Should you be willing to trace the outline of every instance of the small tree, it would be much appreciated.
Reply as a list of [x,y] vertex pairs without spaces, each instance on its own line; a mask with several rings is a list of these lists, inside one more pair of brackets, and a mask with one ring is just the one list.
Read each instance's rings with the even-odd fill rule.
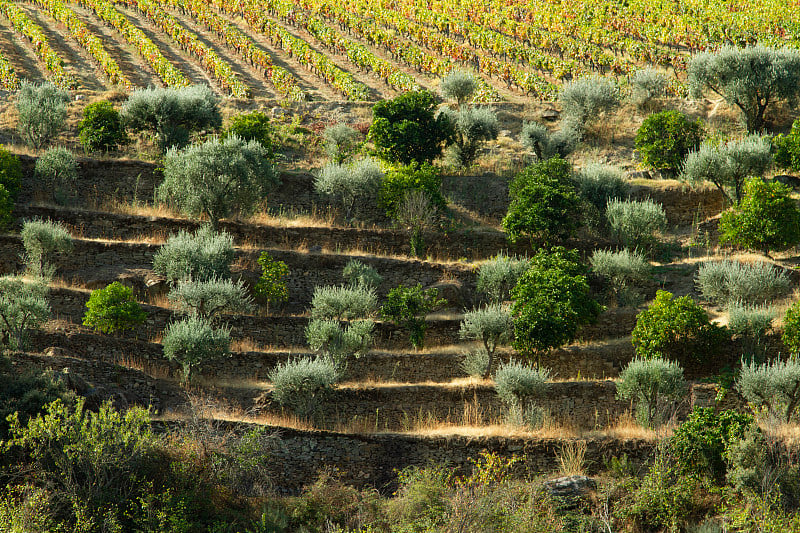
[[421,165],[415,163],[395,168],[387,172],[382,183],[379,202],[380,207],[384,209],[389,218],[396,219],[398,209],[406,194],[410,190],[421,190],[425,192],[433,207],[438,210],[446,208],[446,202],[441,193],[442,179],[438,169],[434,166],[426,163]]
[[760,177],[772,166],[773,160],[769,138],[752,135],[743,139],[731,141],[718,145],[706,142],[701,145],[699,150],[689,153],[685,161],[682,178],[694,184],[710,180],[730,203],[737,204],[741,201],[743,194],[743,189],[746,179],[750,177]]
[[634,71],[631,81],[631,99],[636,106],[640,108],[646,107],[655,98],[663,97],[668,86],[668,80],[665,74],[651,68],[645,68]]
[[553,158],[528,167],[519,173],[511,184],[509,192],[511,200],[508,212],[501,222],[510,242],[515,242],[522,237],[541,237],[548,241],[554,238],[564,238],[573,234],[580,222],[580,199],[575,186],[571,179],[571,164],[559,158]]
[[800,405],[800,362],[795,358],[784,361],[776,360],[759,365],[754,361],[743,364],[735,386],[742,395],[756,410],[756,415],[763,415],[780,419],[788,423],[795,417],[797,410]]
[[269,378],[273,386],[272,397],[281,405],[288,407],[298,416],[302,418],[308,418],[313,417],[319,407],[323,403],[337,381],[339,377],[335,364],[331,361],[324,358],[300,358],[277,365],[269,374]]
[[242,113],[231,117],[230,122],[224,133],[223,138],[234,136],[246,142],[254,141],[261,145],[264,149],[267,158],[272,159],[274,150],[274,130],[267,115],[260,111],[254,111],[249,113]]
[[383,277],[372,267],[367,265],[362,262],[355,259],[350,259],[343,269],[342,275],[346,282],[352,287],[356,287],[360,286],[368,288],[375,289],[382,283]]
[[436,103],[434,95],[426,91],[408,91],[392,99],[380,101],[373,108],[373,121],[367,137],[374,142],[379,156],[387,161],[405,164],[429,162],[441,155],[443,147],[450,142],[454,133],[454,126],[445,114],[434,115]]
[[164,180],[157,190],[156,195],[160,200],[176,206],[182,211],[190,215],[207,214],[213,229],[217,229],[219,219],[238,214],[248,214],[255,210],[271,188],[279,182],[266,150],[256,141],[244,141],[232,134],[222,141],[215,139],[202,144],[191,146],[182,151],[171,149],[167,152],[164,165]]
[[790,133],[787,135],[780,134],[773,138],[772,142],[775,149],[775,161],[777,166],[783,169],[796,172],[800,172],[800,118],[793,122]]
[[800,302],[795,302],[787,310],[783,320],[783,325],[781,337],[783,343],[789,351],[789,354],[795,359],[800,353]]
[[612,109],[619,103],[618,89],[613,82],[607,78],[598,76],[591,76],[568,82],[562,86],[557,99],[561,105],[567,121],[576,125],[578,129],[583,128],[591,119],[596,120],[602,112]]
[[218,98],[208,86],[196,85],[191,87],[177,88],[153,88],[134,90],[122,107],[121,115],[125,123],[134,131],[150,130],[155,132],[159,149],[163,152],[172,147],[181,147],[188,144],[190,132],[206,128],[221,128],[222,120],[218,108]]
[[508,306],[494,304],[465,313],[464,317],[461,323],[459,334],[462,339],[472,339],[481,341],[488,356],[487,365],[483,373],[483,379],[488,379],[490,374],[497,345],[509,342],[513,335],[514,327],[514,322]]
[[40,149],[49,143],[63,128],[67,118],[67,105],[70,100],[69,93],[58,88],[50,82],[39,84],[23,81],[20,86],[16,105],[19,115],[17,130],[24,141],[36,150]]
[[47,301],[47,286],[40,282],[26,283],[20,279],[12,277],[0,277],[0,346],[13,350],[20,350],[25,348],[30,330],[38,328],[50,318],[51,309]]
[[674,403],[685,397],[687,390],[687,385],[683,374],[683,370],[677,362],[658,359],[645,359],[635,358],[623,369],[616,384],[618,398],[630,400],[635,404],[637,422],[646,427],[657,427],[663,424],[670,414],[674,414]]
[[0,144],[0,183],[5,189],[9,193],[11,201],[15,201],[21,189],[21,184],[23,176],[21,163],[18,157]]
[[684,114],[676,110],[671,110],[653,114],[646,118],[637,132],[635,139],[636,150],[641,154],[643,163],[671,177],[676,175],[680,170],[687,155],[692,151],[698,150],[704,134],[702,123],[699,119],[693,122],[688,119]]
[[733,335],[740,335],[742,339],[742,345],[744,353],[756,360],[763,360],[765,348],[765,338],[778,314],[776,308],[768,305],[745,305],[737,302],[728,306],[728,328]]
[[616,166],[599,163],[588,163],[575,174],[574,178],[580,195],[600,213],[604,213],[610,199],[623,199],[629,197],[630,187],[624,178],[623,172]]
[[344,320],[364,318],[373,315],[377,308],[377,298],[373,289],[362,286],[326,286],[315,288],[312,298],[311,317],[317,319],[329,319]]
[[695,283],[704,297],[722,307],[726,307],[732,304],[751,305],[775,301],[786,296],[791,291],[792,283],[786,272],[770,263],[763,261],[755,261],[750,263],[727,261],[707,261],[700,265]]
[[558,247],[548,252],[541,250],[531,258],[529,269],[524,273],[512,291],[513,304],[512,309],[515,332],[513,346],[522,353],[537,355],[574,340],[579,326],[595,321],[602,307],[591,297],[586,277],[586,268],[580,264],[577,252]]
[[539,425],[541,418],[540,413],[535,410],[533,402],[546,393],[551,375],[550,370],[515,361],[511,361],[500,365],[495,374],[494,378],[496,391],[501,400],[508,407],[508,414],[511,421],[520,425],[524,424],[533,427]]
[[656,203],[649,199],[642,201],[629,200],[609,199],[605,208],[606,219],[612,234],[619,244],[632,248],[653,246],[657,240],[657,235],[665,230],[667,225],[667,220],[665,212],[661,204]]
[[351,159],[359,150],[361,146],[361,134],[355,129],[342,123],[327,127],[323,132],[324,146],[326,154],[333,162],[341,165]]
[[354,217],[358,207],[374,206],[382,186],[384,174],[376,162],[371,159],[366,159],[352,162],[348,164],[330,163],[323,167],[314,181],[314,188],[318,194],[329,197],[340,204],[343,209],[345,219],[349,220]]
[[495,112],[489,108],[483,107],[464,107],[455,112],[445,109],[442,113],[447,114],[451,123],[455,125],[454,143],[449,150],[453,158],[460,167],[468,167],[472,165],[482,144],[486,141],[496,139],[499,132],[499,123]]
[[425,331],[427,327],[425,319],[426,315],[447,302],[438,298],[438,290],[434,288],[423,290],[421,284],[411,287],[406,287],[401,284],[389,292],[381,309],[381,314],[383,318],[409,330],[410,334],[410,340],[415,349],[423,348]]
[[506,255],[501,252],[481,265],[478,272],[477,289],[481,293],[485,294],[490,303],[496,304],[510,299],[511,292],[520,278],[529,267],[529,259]]
[[546,126],[537,122],[524,122],[522,128],[520,141],[525,147],[534,152],[538,160],[542,161],[555,157],[565,158],[572,153],[580,142],[582,137],[582,131],[577,125],[569,121],[563,121],[559,130],[551,133]]
[[142,309],[140,304],[134,299],[132,289],[118,282],[114,282],[102,289],[93,290],[86,304],[87,310],[83,318],[83,324],[103,333],[112,333],[132,329],[144,323],[148,314]]
[[289,295],[287,283],[287,279],[289,275],[289,269],[285,262],[273,259],[267,252],[261,252],[258,262],[262,269],[261,275],[254,288],[254,295],[266,304],[268,312],[270,304],[281,305],[288,301]]
[[445,75],[440,82],[440,90],[443,97],[455,100],[459,108],[468,101],[470,100],[479,87],[476,77],[471,73],[454,69]]
[[751,132],[761,131],[764,124],[764,113],[769,105],[782,99],[794,100],[800,93],[800,52],[789,48],[776,48],[759,45],[746,47],[742,49],[731,46],[725,46],[714,52],[705,52],[694,55],[688,67],[688,84],[694,97],[701,97],[703,91],[708,89],[722,96],[729,104],[738,107],[744,115],[747,130]]
[[253,302],[242,281],[237,282],[227,279],[211,279],[202,281],[188,281],[180,282],[169,291],[168,298],[180,311],[200,318],[212,323],[220,313],[244,313],[251,312],[254,308]]
[[374,324],[373,320],[356,320],[349,323],[344,328],[338,320],[326,319],[312,319],[306,328],[305,333],[309,347],[319,355],[328,358],[334,362],[339,372],[343,374],[348,358],[358,358],[366,354],[371,347]]
[[744,196],[740,203],[731,210],[725,212],[719,220],[720,244],[730,243],[755,251],[760,251],[769,258],[771,251],[788,249],[800,243],[800,211],[795,200],[791,198],[791,188],[777,182],[765,182],[758,178],[752,178],[745,185]]
[[57,268],[48,262],[54,253],[69,253],[73,248],[72,236],[65,227],[58,223],[47,220],[34,219],[24,222],[20,235],[22,239],[25,252],[23,258],[31,275],[41,279],[52,279]]
[[74,185],[78,176],[78,165],[72,152],[65,148],[50,148],[36,161],[34,173],[36,179],[46,184],[46,188],[52,191],[54,199],[59,203],[63,203],[66,196],[74,190]]
[[13,214],[14,203],[11,196],[2,184],[0,184],[0,230],[5,228],[13,221],[12,212]]
[[198,317],[190,316],[179,321],[170,323],[164,332],[162,341],[164,356],[168,359],[178,362],[182,367],[184,380],[189,381],[192,370],[200,364],[227,356],[229,352],[230,340],[229,330],[224,328],[215,329],[210,323]]
[[120,114],[109,101],[99,101],[87,105],[84,109],[82,119],[78,125],[80,142],[85,151],[96,151],[101,150],[106,152],[114,150],[118,147],[127,144],[129,140]]
[[426,250],[426,246],[424,238],[424,231],[434,225],[436,221],[436,210],[433,206],[426,191],[419,189],[409,189],[405,193],[398,207],[396,215],[398,223],[408,228],[411,234],[410,245],[410,254],[414,257],[424,257]]
[[198,281],[226,278],[230,277],[230,265],[234,257],[233,238],[225,232],[216,233],[208,226],[202,226],[194,234],[181,230],[177,235],[172,235],[153,257],[153,271],[165,277],[172,283],[191,280]]
[[646,281],[650,276],[652,268],[642,253],[636,250],[631,251],[626,248],[620,251],[600,250],[595,250],[590,259],[591,268],[595,274],[607,280],[610,284],[613,295],[620,305],[638,305],[644,299],[632,286],[639,285]]

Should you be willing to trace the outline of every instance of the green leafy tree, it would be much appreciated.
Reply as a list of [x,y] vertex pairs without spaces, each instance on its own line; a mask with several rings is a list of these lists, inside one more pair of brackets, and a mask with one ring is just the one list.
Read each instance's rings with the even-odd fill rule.
[[12,213],[13,213],[14,203],[11,196],[2,184],[0,184],[0,230],[4,229],[12,222],[13,218]]
[[701,361],[705,358],[718,352],[726,333],[724,329],[710,322],[707,312],[688,296],[673,298],[673,294],[659,289],[655,299],[647,309],[638,314],[636,324],[632,332],[632,341],[637,356],[648,359],[657,358],[675,359],[684,366],[688,361],[697,360]]
[[521,352],[538,356],[547,351],[573,341],[580,325],[594,322],[602,308],[591,296],[586,276],[587,270],[580,262],[576,251],[557,247],[548,252],[541,250],[531,258],[529,267],[512,291],[513,304],[512,311],[515,332],[513,346]]
[[791,305],[787,310],[783,320],[783,328],[781,336],[782,341],[789,350],[790,355],[793,357],[800,355],[800,300]]
[[220,219],[234,215],[252,213],[269,191],[279,180],[266,150],[256,141],[245,141],[232,135],[221,141],[216,139],[188,147],[181,151],[170,149],[167,153],[164,164],[164,180],[155,193],[160,200],[177,207],[183,212],[194,216],[204,214],[209,218],[212,228],[216,230]]
[[58,88],[50,82],[39,84],[23,81],[20,86],[16,105],[19,115],[17,130],[25,143],[37,150],[47,145],[64,127],[67,115],[67,105],[70,100],[69,93]]
[[764,114],[768,106],[783,99],[795,100],[800,92],[800,52],[790,48],[777,48],[760,45],[743,47],[725,46],[713,52],[705,52],[694,55],[688,67],[688,83],[693,96],[700,97],[704,90],[710,90],[722,96],[728,104],[738,107],[744,115],[744,121],[748,131],[753,132],[760,131],[764,124]]
[[791,188],[777,182],[766,182],[758,178],[752,178],[745,185],[743,198],[739,204],[722,215],[719,222],[720,240],[722,244],[730,243],[755,251],[760,251],[769,258],[771,251],[788,249],[800,243],[800,211],[795,200],[791,198]]
[[441,193],[442,178],[438,169],[429,163],[420,164],[412,163],[389,170],[384,177],[381,187],[379,202],[380,207],[384,209],[389,218],[395,219],[399,208],[408,191],[415,190],[422,190],[427,194],[430,202],[435,209],[444,209],[447,203]]
[[84,109],[82,119],[78,125],[79,133],[79,140],[84,149],[89,152],[102,150],[106,152],[114,150],[128,143],[129,139],[121,115],[109,101],[99,101],[87,105]]
[[15,201],[21,189],[23,175],[21,162],[17,156],[1,145],[0,146],[0,183],[9,194],[11,200]]
[[435,115],[436,101],[434,95],[427,91],[408,91],[392,99],[384,100],[373,106],[373,121],[367,137],[374,142],[379,156],[387,161],[408,164],[412,162],[430,162],[441,155],[443,147],[451,141],[454,133],[453,125],[447,116],[442,114]]
[[558,158],[552,158],[526,168],[517,175],[511,184],[509,192],[511,201],[508,212],[501,223],[510,241],[515,242],[522,237],[541,237],[547,240],[555,238],[564,238],[572,235],[580,223],[580,198],[574,183],[571,179],[571,165],[565,160]]
[[290,272],[288,267],[285,262],[273,259],[267,252],[262,252],[258,259],[258,263],[262,270],[261,275],[254,288],[254,292],[257,298],[264,302],[268,310],[270,305],[281,305],[287,302],[289,297],[289,292],[287,282]]
[[407,287],[401,284],[389,292],[381,309],[381,314],[383,318],[409,330],[410,334],[410,340],[415,349],[423,348],[425,331],[427,327],[425,316],[446,303],[446,301],[438,298],[438,290],[434,288],[423,290],[422,285]]
[[249,113],[242,113],[231,117],[230,122],[224,133],[223,138],[231,136],[235,136],[247,142],[254,141],[259,143],[264,149],[267,157],[272,159],[274,152],[274,129],[268,116],[264,113],[260,111],[254,111]]
[[704,134],[702,123],[699,119],[693,122],[688,119],[684,114],[676,110],[671,110],[653,114],[646,118],[637,132],[635,139],[636,150],[641,154],[643,163],[670,176],[676,175],[681,168],[684,160],[690,151],[698,150]]
[[50,317],[51,310],[47,298],[47,286],[40,282],[27,283],[20,279],[12,277],[0,277],[0,347],[4,347],[14,350],[20,350],[26,348],[29,332],[42,326]]
[[83,318],[83,325],[87,326],[104,333],[112,333],[132,329],[144,323],[148,314],[143,310],[140,304],[134,299],[132,289],[118,282],[113,282],[103,289],[93,290],[86,304],[87,310]]
[[35,219],[24,222],[20,235],[25,249],[24,259],[30,273],[37,278],[46,279],[51,279],[54,275],[56,267],[48,262],[55,253],[69,253],[73,248],[72,236],[65,227],[59,223],[48,220]]
[[208,226],[203,226],[194,233],[190,233],[182,230],[177,234],[170,236],[165,244],[158,249],[153,258],[153,271],[165,277],[172,283],[191,280],[200,281],[230,277],[230,265],[234,258],[233,237],[226,232],[216,233]]
[[784,169],[796,172],[800,172],[800,118],[794,121],[789,134],[787,135],[780,134],[773,138],[772,142],[775,149],[775,161],[777,166]]
[[167,326],[164,332],[162,341],[164,357],[177,362],[182,366],[184,380],[189,381],[192,370],[200,364],[224,357],[229,354],[230,340],[229,330],[225,328],[214,328],[210,322],[195,316],[190,316],[179,321],[173,322]]
[[495,304],[467,312],[461,322],[459,334],[461,338],[481,341],[488,356],[486,367],[483,373],[483,379],[488,379],[493,363],[494,354],[498,345],[509,342],[513,335],[514,329],[514,322],[508,306]]
[[635,358],[623,369],[616,384],[618,398],[629,400],[635,403],[636,417],[640,424],[646,427],[657,427],[663,424],[669,416],[674,413],[674,406],[677,401],[685,397],[687,390],[687,385],[683,374],[683,370],[677,362],[660,359],[645,359]]

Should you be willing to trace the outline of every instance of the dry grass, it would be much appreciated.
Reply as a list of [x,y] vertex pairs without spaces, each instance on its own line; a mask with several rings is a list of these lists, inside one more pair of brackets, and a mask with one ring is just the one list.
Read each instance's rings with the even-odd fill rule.
[[585,440],[575,440],[566,442],[562,445],[560,450],[556,454],[556,459],[559,465],[559,473],[563,476],[584,475],[585,459],[587,445]]
[[126,368],[139,371],[155,379],[172,379],[171,371],[168,366],[130,355],[125,355],[115,363]]
[[666,437],[672,434],[673,426],[667,425],[655,430],[643,427],[636,421],[632,414],[626,412],[618,418],[614,424],[601,430],[595,430],[587,433],[591,436],[604,436],[622,440],[634,439],[639,440],[656,441]]

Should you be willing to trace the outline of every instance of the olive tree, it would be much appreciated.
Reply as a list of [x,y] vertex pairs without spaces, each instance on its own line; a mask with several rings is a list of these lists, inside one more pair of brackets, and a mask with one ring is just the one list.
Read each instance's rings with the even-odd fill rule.
[[455,126],[454,144],[448,150],[451,155],[459,166],[468,167],[474,162],[478,150],[484,141],[493,140],[497,138],[499,131],[499,124],[496,114],[492,109],[485,107],[469,107],[462,107],[462,108],[455,112],[448,109],[442,111]]
[[1,277],[0,282],[0,348],[6,347],[12,350],[19,350],[25,347],[29,331],[39,327],[49,319],[51,310],[46,298],[47,294],[47,286],[41,282],[27,283],[20,279],[12,277]]
[[216,233],[208,226],[203,226],[194,233],[183,231],[171,236],[167,241],[156,253],[153,258],[153,270],[166,278],[172,283],[191,280],[200,281],[230,277],[230,266],[234,256],[233,239],[231,235],[224,232]]
[[190,315],[199,317],[211,322],[219,314],[223,312],[244,313],[254,311],[254,303],[242,281],[237,282],[227,279],[212,278],[208,280],[198,281],[186,281],[178,283],[168,294],[168,299],[172,302],[182,311]]
[[470,99],[479,87],[479,83],[473,74],[463,71],[454,69],[443,77],[440,84],[440,90],[443,97],[455,100],[459,108]]
[[22,239],[25,250],[23,258],[31,275],[43,279],[51,279],[56,271],[55,266],[49,263],[49,259],[56,253],[69,253],[73,248],[72,236],[64,226],[59,223],[48,220],[35,219],[24,222],[20,235]]
[[754,362],[743,364],[735,386],[747,401],[757,409],[757,413],[777,417],[786,422],[791,421],[800,405],[800,362],[795,358],[784,361],[776,360],[759,365]]
[[197,316],[190,316],[179,321],[174,322],[168,325],[164,332],[162,341],[164,357],[177,362],[182,366],[183,376],[186,381],[190,379],[192,369],[205,362],[224,357],[229,354],[230,340],[230,331],[225,328],[215,328],[207,321]]
[[330,198],[342,206],[345,219],[350,220],[356,208],[371,205],[375,205],[383,182],[384,174],[377,163],[371,159],[365,159],[345,164],[332,162],[323,167],[314,180],[314,188],[317,193]]
[[584,128],[591,118],[596,120],[601,113],[611,109],[619,103],[619,97],[618,90],[614,82],[606,78],[598,76],[590,76],[568,82],[562,86],[558,96],[558,101],[562,107],[566,122],[574,124],[578,129]]
[[25,143],[38,150],[50,142],[64,126],[67,118],[67,105],[70,100],[69,93],[48,82],[39,84],[23,81],[20,86],[16,107],[19,114],[17,130]]
[[466,313],[461,323],[459,333],[461,338],[478,340],[482,342],[488,356],[487,364],[483,374],[483,379],[488,379],[492,367],[494,354],[498,345],[508,342],[513,335],[514,323],[508,305],[492,304],[480,309],[473,310]]
[[687,385],[684,377],[683,370],[677,362],[660,359],[650,359],[634,358],[621,372],[616,387],[619,398],[630,400],[635,404],[636,417],[640,424],[646,427],[657,427],[663,423],[673,404],[686,395]]
[[539,161],[555,157],[564,158],[572,153],[581,140],[582,132],[575,124],[569,121],[564,121],[558,131],[550,132],[546,126],[537,122],[524,122],[521,134],[520,141],[527,149],[533,151]]
[[160,200],[177,207],[185,213],[194,216],[204,214],[209,217],[212,228],[216,230],[220,219],[235,214],[250,214],[265,197],[267,193],[279,180],[265,148],[256,141],[245,141],[232,134],[223,140],[215,139],[179,150],[173,148],[168,151],[164,163],[164,180],[155,193]]
[[760,45],[743,47],[725,46],[714,52],[705,52],[694,55],[688,67],[688,83],[693,96],[700,97],[704,90],[710,90],[720,95],[731,105],[738,107],[743,114],[747,130],[751,132],[760,131],[764,125],[764,113],[769,105],[778,100],[784,99],[795,100],[800,93],[800,51],[788,48],[777,48]]

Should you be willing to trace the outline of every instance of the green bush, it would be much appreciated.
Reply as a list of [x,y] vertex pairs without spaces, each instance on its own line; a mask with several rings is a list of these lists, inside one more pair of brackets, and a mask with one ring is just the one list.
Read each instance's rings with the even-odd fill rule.
[[659,113],[652,114],[646,118],[637,132],[635,139],[635,146],[642,158],[643,163],[670,176],[676,175],[681,168],[686,157],[692,150],[698,150],[704,134],[702,123],[699,119],[693,122],[688,119],[684,114],[676,110],[670,110]]
[[446,303],[446,301],[438,298],[438,290],[434,288],[423,290],[421,284],[414,286],[406,287],[401,284],[389,292],[381,309],[381,314],[383,318],[409,330],[411,343],[415,349],[423,348],[425,331],[427,327],[425,316]]
[[35,149],[41,149],[46,145],[61,131],[65,124],[67,115],[67,105],[70,101],[69,93],[58,88],[49,81],[38,85],[24,80],[20,86],[16,107],[19,114],[17,125],[17,130],[24,142]]
[[0,389],[0,440],[8,440],[10,424],[7,420],[9,416],[15,414],[20,423],[27,424],[29,419],[40,414],[48,404],[58,399],[65,401],[72,401],[74,393],[68,390],[52,371],[35,369],[22,370],[11,365],[10,361],[0,358],[0,381],[3,385]]
[[740,203],[732,209],[723,213],[719,223],[720,239],[721,244],[731,243],[755,251],[760,251],[769,257],[770,251],[781,251],[797,245],[800,241],[800,212],[795,201],[791,196],[791,190],[786,186],[778,182],[767,183],[758,178],[753,178],[745,184],[744,196]]
[[457,165],[461,167],[470,167],[476,159],[478,151],[485,141],[493,140],[497,138],[499,131],[499,124],[496,113],[492,109],[485,107],[463,107],[457,111],[453,111],[448,108],[443,109],[441,113],[448,116],[450,121],[455,127],[454,144],[448,148],[448,157]]
[[615,107],[619,102],[618,90],[613,81],[607,78],[598,76],[590,76],[571,81],[563,84],[558,96],[558,101],[561,106],[566,120],[575,123],[582,128],[591,120],[596,120],[602,112],[607,111]]
[[207,321],[195,316],[190,316],[168,325],[163,334],[162,342],[164,355],[167,359],[178,362],[182,367],[184,380],[189,381],[193,369],[202,363],[227,356],[229,352],[230,340],[229,330],[224,328],[216,329]]
[[648,105],[654,98],[663,97],[669,84],[666,75],[652,68],[644,68],[635,71],[631,79],[631,99],[637,107],[642,108]]
[[208,86],[196,85],[191,87],[177,88],[157,88],[139,89],[132,92],[122,107],[121,115],[126,125],[134,131],[151,130],[155,132],[159,149],[164,152],[173,147],[179,148],[189,144],[189,133],[206,128],[215,129],[221,127],[222,121],[218,106],[218,98]]
[[795,418],[800,402],[800,361],[794,358],[784,361],[777,360],[761,364],[755,362],[743,363],[739,376],[736,381],[736,387],[748,403],[754,407],[757,416],[765,416],[769,418],[778,419],[788,423]]
[[[780,436],[763,433],[757,424],[751,423],[741,438],[728,443],[725,452],[727,463],[727,481],[743,493],[757,494],[773,498],[778,507],[797,509],[798,491],[800,484],[800,469],[795,461],[787,460],[791,456],[790,445]],[[772,531],[791,530],[795,527],[781,524]]]
[[166,277],[169,282],[173,283],[190,280],[203,281],[230,277],[230,265],[234,257],[233,240],[232,236],[224,232],[216,233],[208,226],[203,226],[193,234],[182,230],[177,234],[171,236],[164,245],[160,247],[153,258],[153,269],[156,273]]
[[751,263],[725,260],[726,261],[705,262],[699,266],[696,283],[704,298],[713,301],[717,304],[724,307],[736,302],[749,305],[772,302],[787,295],[791,288],[791,282],[787,275],[770,263],[760,261]]
[[127,144],[129,140],[120,114],[109,101],[99,101],[87,105],[84,109],[82,119],[78,125],[80,143],[86,151],[97,151],[101,150],[106,152],[114,150],[118,147]]
[[373,289],[362,286],[325,286],[315,288],[311,303],[311,317],[317,319],[328,319],[345,320],[370,317],[377,310],[377,297]]
[[540,237],[548,241],[555,238],[565,238],[571,236],[580,224],[580,201],[577,190],[571,179],[571,165],[563,159],[552,158],[528,167],[519,173],[510,185],[509,195],[511,200],[506,216],[503,218],[502,225],[510,241],[514,242],[523,237]]
[[478,80],[472,73],[455,69],[447,73],[441,80],[439,88],[443,97],[455,100],[459,108],[469,100],[479,88]]
[[491,304],[485,307],[466,312],[460,325],[459,336],[463,339],[468,339],[481,341],[488,356],[487,364],[483,372],[483,378],[488,380],[491,370],[494,353],[498,345],[509,342],[513,334],[514,328],[514,322],[508,306],[497,304]]
[[12,202],[16,200],[21,189],[21,185],[23,176],[21,163],[18,157],[0,144],[0,186],[3,186],[8,193]]
[[408,229],[410,233],[410,256],[415,257],[425,257],[426,245],[423,232],[435,224],[437,217],[437,211],[432,204],[429,195],[422,189],[408,189],[404,194],[397,208],[396,219],[399,225]]
[[25,349],[30,330],[41,327],[50,317],[51,310],[47,298],[48,287],[40,282],[27,283],[18,278],[10,277],[0,277],[0,347],[5,347],[15,351]]
[[633,286],[640,285],[649,278],[652,268],[642,253],[625,249],[619,251],[595,250],[590,259],[592,271],[597,275],[605,279],[610,283],[613,294],[620,305],[638,305],[643,297],[636,290]]
[[800,117],[793,122],[789,135],[779,134],[771,140],[775,150],[775,162],[777,166],[783,169],[796,172],[800,172]]
[[306,328],[305,333],[309,347],[320,355],[328,358],[334,362],[339,370],[343,372],[348,359],[352,357],[358,358],[367,353],[371,347],[374,324],[373,320],[356,320],[349,323],[343,328],[341,323],[337,320],[329,319],[312,319]]
[[83,325],[87,326],[104,333],[112,333],[132,329],[146,321],[147,314],[133,297],[132,289],[118,282],[113,282],[103,289],[93,290],[86,304],[87,310],[83,318]]
[[481,378],[485,375],[487,368],[490,368],[489,363],[489,355],[485,348],[482,347],[462,353],[463,358],[459,366],[462,371],[467,375],[471,377]]
[[688,296],[674,298],[668,291],[658,290],[655,299],[647,309],[638,314],[636,324],[632,332],[632,340],[637,356],[648,359],[661,357],[676,360],[684,367],[688,361],[703,361],[719,351],[726,336],[725,329],[710,322],[707,312]]
[[45,188],[51,190],[54,198],[58,203],[62,203],[68,194],[73,194],[78,174],[78,164],[72,152],[65,148],[51,148],[38,158],[35,165],[34,174],[37,180],[45,184]]
[[238,215],[251,214],[261,203],[272,188],[280,182],[267,151],[257,141],[245,141],[232,134],[223,140],[213,139],[202,144],[190,146],[180,151],[173,148],[168,150],[164,162],[164,180],[156,190],[156,197],[161,201],[178,208],[183,212],[193,216],[206,214],[215,230],[220,219]]
[[765,305],[760,306],[746,305],[737,302],[728,306],[728,328],[732,334],[742,336],[745,355],[749,354],[756,358],[762,357],[764,350],[764,342],[767,332],[772,328],[772,324],[777,316],[777,311],[774,307]]
[[330,360],[323,358],[299,358],[278,365],[268,374],[273,386],[272,396],[278,403],[291,409],[297,416],[305,418],[313,417],[319,407],[325,400],[339,378],[335,364]]
[[314,188],[317,193],[333,200],[341,205],[345,219],[350,220],[359,211],[363,212],[364,207],[373,206],[377,200],[383,184],[384,174],[377,163],[371,159],[364,159],[346,164],[330,163],[321,169],[314,181]]
[[796,358],[800,353],[800,302],[795,302],[787,310],[782,322],[783,322],[781,339],[783,343],[788,349],[791,356]]
[[14,203],[11,196],[2,184],[0,184],[0,230],[5,229],[13,220],[13,213]]
[[586,277],[586,268],[580,264],[577,252],[554,247],[549,253],[541,250],[531,258],[529,267],[512,291],[513,304],[512,309],[515,330],[513,346],[522,353],[539,355],[573,340],[580,326],[594,321],[602,308],[591,296]]
[[634,358],[622,371],[616,384],[618,398],[634,401],[637,422],[646,427],[659,427],[675,414],[677,402],[685,397],[687,390],[687,385],[683,374],[683,370],[676,362],[659,359],[646,359]]
[[509,418],[513,422],[535,426],[537,417],[540,413],[536,412],[534,404],[535,399],[544,395],[548,388],[548,381],[551,377],[550,370],[517,361],[511,361],[500,365],[494,375],[495,389],[498,395],[509,411]]
[[444,145],[450,142],[454,133],[454,126],[445,114],[435,115],[436,101],[434,95],[426,91],[408,91],[394,98],[381,101],[373,107],[373,121],[367,137],[374,142],[378,155],[387,161],[408,164],[412,162],[422,163],[429,162],[441,155]]
[[530,265],[530,261],[526,258],[519,258],[515,256],[511,256],[501,253],[483,263],[478,270],[477,290],[485,295],[490,303],[498,303],[510,299],[512,289]]
[[727,467],[727,453],[730,446],[745,437],[747,431],[755,422],[751,415],[728,410],[716,413],[714,408],[700,408],[696,407],[682,424],[675,429],[669,441],[670,452],[678,459],[677,463],[684,472],[691,475],[709,475],[718,483],[724,483]]
[[429,164],[422,164],[412,163],[388,171],[384,177],[380,193],[379,204],[385,211],[389,218],[395,219],[402,200],[409,190],[422,190],[426,192],[431,203],[435,209],[442,209],[446,208],[446,202],[441,193],[442,178],[437,168]]
[[614,238],[620,243],[630,248],[643,247],[651,247],[657,240],[656,235],[665,231],[667,224],[667,219],[662,205],[648,199],[643,201],[610,199],[607,203],[606,210],[606,218]]
[[287,279],[289,275],[289,269],[285,262],[273,259],[267,252],[262,252],[258,260],[258,264],[262,267],[262,272],[260,277],[254,288],[254,292],[257,297],[266,304],[268,310],[270,304],[281,305],[288,301],[289,295],[287,283]]
[[601,213],[605,212],[606,207],[609,200],[627,198],[631,187],[626,183],[622,172],[618,167],[600,163],[589,163],[576,173],[575,178],[580,195]]
[[31,275],[43,279],[52,279],[57,268],[48,262],[54,253],[69,253],[73,248],[72,236],[62,224],[48,220],[35,219],[24,222],[20,233],[25,251],[24,260]]
[[355,259],[350,259],[343,269],[342,275],[346,282],[352,287],[357,287],[359,286],[367,288],[376,289],[382,283],[383,279],[374,268],[363,263]]
[[245,313],[252,312],[255,306],[242,280],[236,283],[228,279],[212,279],[207,280],[178,282],[168,293],[168,299],[181,311],[208,321],[213,321],[221,313]]
[[560,129],[551,133],[545,125],[537,122],[524,122],[521,132],[520,141],[522,145],[533,152],[540,162],[554,157],[565,158],[572,153],[580,142],[582,137],[582,131],[570,122],[563,122]]
[[340,123],[328,127],[323,131],[324,146],[326,154],[335,164],[342,164],[350,160],[361,149],[361,134],[355,129],[345,124]]
[[254,141],[261,145],[265,152],[265,157],[272,159],[274,151],[273,140],[274,132],[268,116],[264,113],[260,111],[254,111],[249,113],[242,113],[231,117],[230,122],[224,133],[223,138],[235,136],[246,142]]

